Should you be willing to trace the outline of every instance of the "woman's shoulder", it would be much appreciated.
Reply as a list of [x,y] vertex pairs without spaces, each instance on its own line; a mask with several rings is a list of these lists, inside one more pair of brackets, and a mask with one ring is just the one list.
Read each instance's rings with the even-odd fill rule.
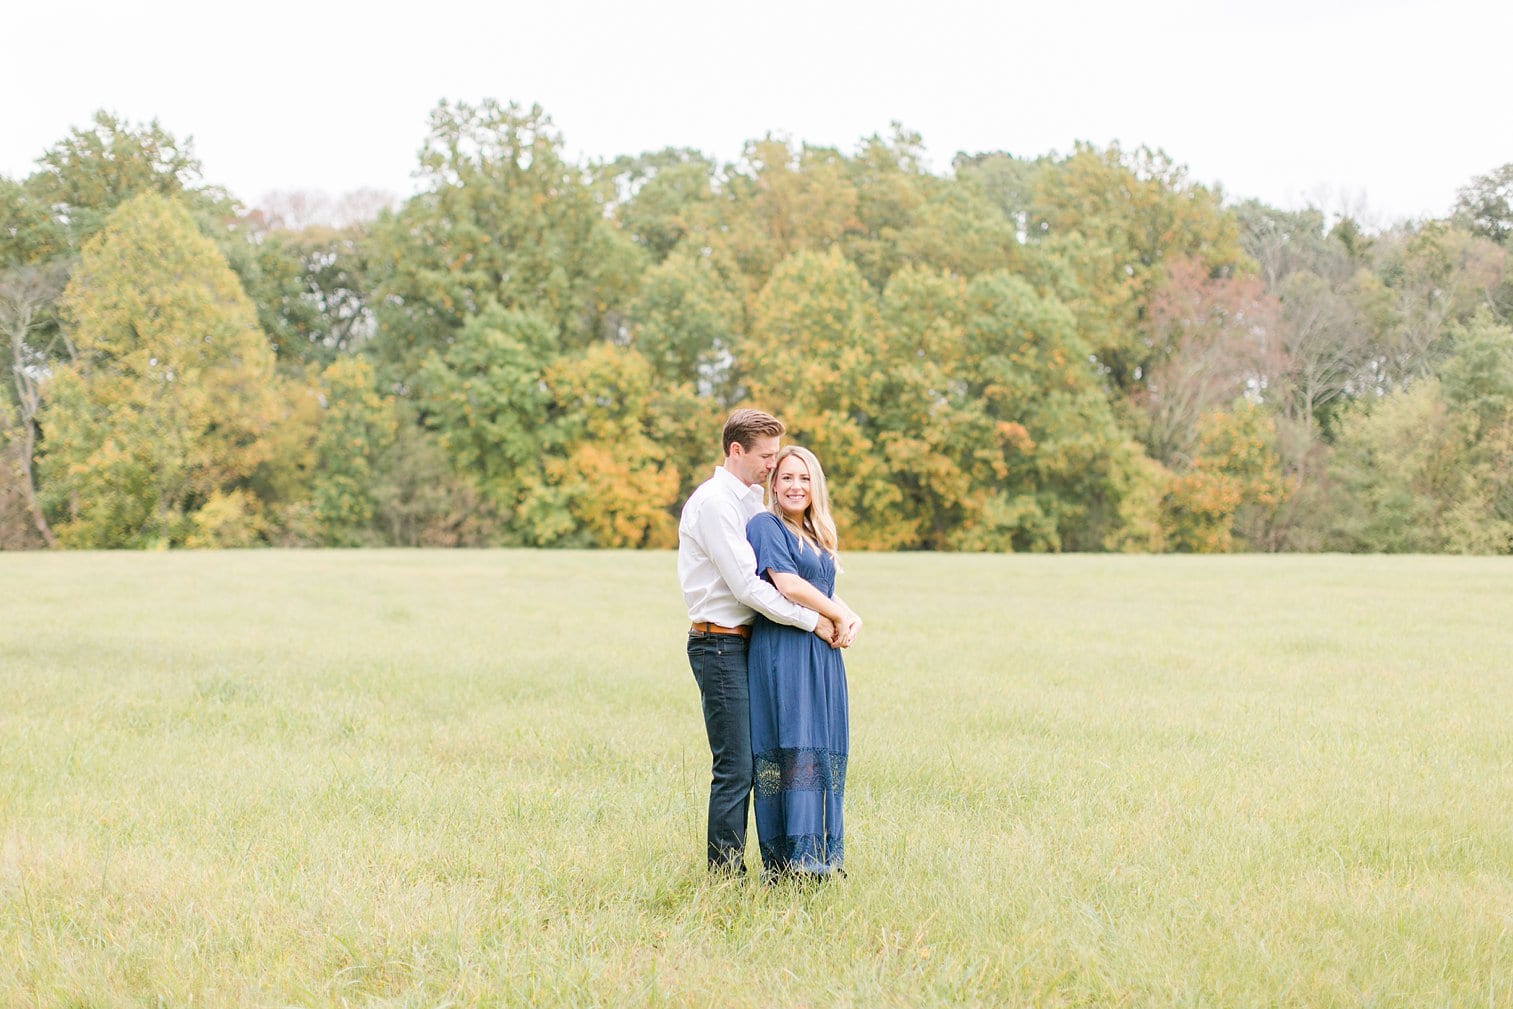
[[758,513],[749,520],[746,527],[748,533],[753,533],[758,531],[769,532],[783,532],[783,522],[775,515],[767,510]]

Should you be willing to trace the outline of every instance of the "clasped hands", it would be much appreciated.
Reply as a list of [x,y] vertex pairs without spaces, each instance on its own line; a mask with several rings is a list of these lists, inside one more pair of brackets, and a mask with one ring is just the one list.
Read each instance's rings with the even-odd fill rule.
[[848,648],[856,639],[862,627],[862,619],[852,611],[847,610],[844,620],[834,621],[820,613],[814,633],[834,648]]

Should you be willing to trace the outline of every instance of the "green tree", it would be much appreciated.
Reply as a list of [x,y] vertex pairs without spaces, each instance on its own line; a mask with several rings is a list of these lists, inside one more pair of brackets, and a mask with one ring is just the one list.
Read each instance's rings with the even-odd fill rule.
[[1335,485],[1332,546],[1347,549],[1395,552],[1513,553],[1513,331],[1483,311],[1466,324],[1453,326],[1448,333],[1451,347],[1437,374],[1373,402],[1362,403],[1345,418],[1331,461],[1330,475]]
[[1148,301],[1164,280],[1167,263],[1177,259],[1195,260],[1214,275],[1245,265],[1236,220],[1222,209],[1220,195],[1188,179],[1186,169],[1163,152],[1143,148],[1127,153],[1116,144],[1103,149],[1080,143],[1072,154],[1035,172],[1024,228],[1027,240],[1041,246],[1069,267],[1075,286],[1057,292],[1077,316],[1079,327],[1117,389],[1130,390],[1138,386],[1153,356],[1142,325]]
[[1454,504],[1455,520],[1447,531],[1448,548],[1460,552],[1513,553],[1513,327],[1496,322],[1489,311],[1483,310],[1472,321],[1453,330],[1454,350],[1441,373],[1445,398],[1464,440],[1466,452],[1467,491]]
[[40,481],[60,542],[66,545],[100,547],[184,544],[195,531],[194,514],[214,500],[222,511],[228,496],[237,494],[267,454],[262,437],[276,417],[272,353],[256,324],[255,310],[215,245],[198,231],[187,211],[167,197],[145,193],[119,206],[101,233],[88,242],[62,300],[62,311],[79,357],[57,369],[43,388],[41,423],[46,439]]
[[[514,530],[519,528],[521,510],[543,482],[542,459],[560,448],[549,422],[552,399],[545,378],[559,337],[552,323],[541,315],[491,304],[465,324],[445,353],[433,350],[420,374],[427,425],[434,432],[452,470],[475,489]],[[537,538],[552,538],[544,531]]]
[[880,313],[886,359],[873,399],[871,416],[883,448],[890,477],[901,497],[892,517],[899,527],[900,548],[946,549],[952,534],[966,519],[978,454],[994,442],[992,425],[978,401],[968,396],[963,378],[966,313],[966,281],[949,273],[907,266],[892,275],[882,296]]
[[30,265],[35,266],[64,256],[69,246],[65,227],[36,191],[37,187],[0,176],[0,270]]
[[913,226],[921,206],[933,191],[947,184],[926,172],[923,166],[924,152],[920,136],[894,122],[892,136],[886,139],[876,135],[864,140],[857,155],[845,162],[849,180],[856,193],[856,226],[845,234],[843,242],[845,252],[875,289],[881,290],[891,276],[908,261],[899,241]]
[[1123,522],[1123,500],[1134,492],[1146,471],[1139,464],[1140,452],[1118,426],[1071,311],[1053,295],[1039,293],[1020,277],[995,272],[978,277],[968,286],[963,372],[969,396],[979,401],[992,424],[992,437],[980,449],[993,474],[992,483],[978,482],[971,516],[958,532],[955,544],[965,550],[1094,550],[1110,545]]
[[1504,281],[1506,253],[1485,240],[1442,221],[1431,221],[1418,226],[1399,229],[1379,238],[1373,262],[1384,347],[1377,363],[1376,388],[1381,389],[1404,386],[1436,372],[1451,351],[1453,328],[1468,323],[1482,308],[1505,306],[1506,293],[1496,293]]
[[373,347],[390,380],[409,384],[432,351],[443,352],[471,318],[491,303],[544,317],[567,347],[581,347],[600,335],[618,335],[621,312],[643,267],[645,253],[611,223],[597,193],[582,171],[563,160],[560,138],[543,110],[487,101],[479,105],[441,103],[432,114],[419,174],[425,188],[396,214],[382,216],[374,230],[373,257],[377,334]]
[[612,207],[620,228],[658,264],[667,258],[686,236],[709,231],[714,225],[717,198],[714,187],[717,171],[715,163],[695,150],[669,149],[633,157],[621,157],[594,172],[602,185],[609,188],[603,202]]
[[340,227],[313,224],[298,230],[274,229],[260,231],[252,251],[260,322],[275,350],[281,373],[290,374],[319,370],[365,346],[374,326],[370,300],[367,257],[370,226],[358,223]]
[[450,466],[434,432],[422,428],[410,404],[401,399],[395,403],[397,414],[394,438],[377,460],[374,473],[375,515],[383,541],[393,545],[417,547],[483,546],[501,541],[501,519],[473,485],[459,477]]
[[1025,258],[1013,224],[998,214],[984,192],[968,183],[947,183],[930,187],[935,190],[921,203],[908,227],[899,232],[897,242],[898,256],[901,262],[946,270],[957,276],[969,278],[997,270],[1021,271]]
[[1457,496],[1464,488],[1465,463],[1438,381],[1430,377],[1370,404],[1359,404],[1344,417],[1330,460],[1329,473],[1334,489],[1330,545],[1338,549],[1389,553],[1441,551],[1446,546],[1443,518],[1445,502]]
[[186,206],[199,199],[224,201],[224,195],[200,189],[202,166],[194,153],[191,140],[180,141],[154,120],[149,123],[133,125],[102,109],[94,114],[90,128],[75,129],[41,156],[38,169],[25,184],[36,204],[48,208],[51,218],[61,224],[61,237],[67,247],[55,249],[54,253],[77,249],[100,230],[117,207],[143,192],[184,199]]
[[638,296],[628,309],[633,345],[650,364],[661,382],[669,384],[689,383],[705,395],[728,401],[732,394],[732,352],[744,327],[744,309],[738,293],[709,256],[681,248],[647,271],[642,280]]
[[1472,231],[1502,245],[1508,245],[1513,238],[1513,161],[1476,178],[1458,191],[1454,215],[1467,224]]
[[348,358],[333,362],[322,373],[320,399],[323,409],[316,441],[313,504],[323,543],[334,546],[360,546],[373,542],[376,510],[375,473],[377,460],[394,439],[395,419],[393,400],[379,393],[372,368],[365,360]]

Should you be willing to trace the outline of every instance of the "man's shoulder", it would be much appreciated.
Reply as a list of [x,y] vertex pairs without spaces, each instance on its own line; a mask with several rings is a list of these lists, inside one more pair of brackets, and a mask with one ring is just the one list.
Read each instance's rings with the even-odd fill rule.
[[689,509],[710,501],[729,503],[733,504],[735,500],[730,488],[726,485],[718,471],[716,473],[697,486],[685,503],[683,511],[687,513]]
[[680,534],[692,534],[692,528],[706,511],[713,509],[716,514],[723,510],[729,511],[733,514],[738,512],[737,506],[715,476],[702,483],[690,494],[680,514]]
[[691,509],[695,509],[712,495],[717,493],[718,489],[713,478],[710,478],[698,485],[689,496],[682,509],[683,514],[687,515]]

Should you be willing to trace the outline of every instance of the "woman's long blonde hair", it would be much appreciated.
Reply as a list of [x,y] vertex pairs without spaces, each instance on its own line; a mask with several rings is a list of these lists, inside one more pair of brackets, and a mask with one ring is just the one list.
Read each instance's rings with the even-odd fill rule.
[[[768,480],[768,509],[807,540],[815,544],[838,561],[838,537],[836,525],[831,514],[824,474],[817,457],[806,448],[790,444],[780,451]],[[795,526],[777,501],[776,480],[783,461],[790,456],[797,456],[807,467],[810,479],[810,501],[802,518],[802,526]]]

